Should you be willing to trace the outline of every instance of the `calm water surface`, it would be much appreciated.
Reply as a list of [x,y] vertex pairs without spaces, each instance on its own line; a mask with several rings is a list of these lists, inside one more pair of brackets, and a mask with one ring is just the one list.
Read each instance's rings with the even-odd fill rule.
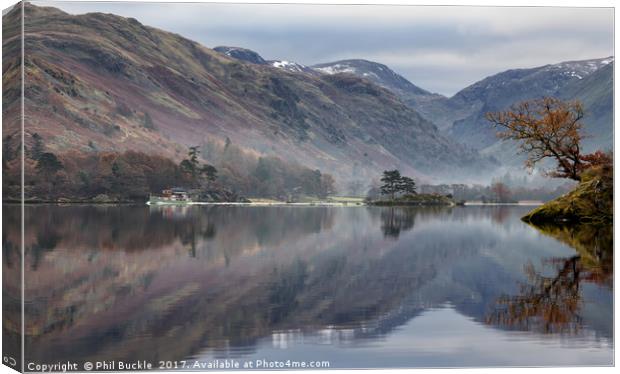
[[[436,208],[321,207],[235,207],[215,206],[169,207],[35,206],[26,208],[26,362],[126,360],[199,360],[232,359],[242,362],[259,360],[328,361],[332,368],[375,367],[433,367],[519,365],[609,365],[613,363],[613,263],[611,229],[590,228],[538,230],[518,220],[530,207],[515,206]],[[5,281],[19,269],[19,225],[6,221],[3,242]],[[4,206],[5,214],[19,207]]]

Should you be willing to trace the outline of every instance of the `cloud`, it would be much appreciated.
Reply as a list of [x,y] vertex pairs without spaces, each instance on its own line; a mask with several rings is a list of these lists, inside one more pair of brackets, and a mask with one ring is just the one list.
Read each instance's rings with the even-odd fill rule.
[[148,25],[175,32],[208,46],[231,45],[253,49],[268,59],[284,59],[310,64],[349,58],[363,58],[385,63],[418,85],[428,90],[449,95],[485,77],[507,69],[533,67],[562,61],[603,57],[613,55],[613,8],[527,7],[484,7],[352,5],[238,4],[177,3],[173,5],[158,3],[79,3],[58,2],[53,5],[74,14],[98,11],[133,17]]

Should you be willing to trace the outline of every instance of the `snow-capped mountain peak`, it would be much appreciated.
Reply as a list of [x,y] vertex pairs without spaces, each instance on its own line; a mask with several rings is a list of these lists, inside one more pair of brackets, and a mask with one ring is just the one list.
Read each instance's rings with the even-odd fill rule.
[[272,60],[268,62],[271,66],[288,71],[293,72],[313,72],[313,70],[305,65],[290,61],[284,60]]
[[214,47],[214,50],[227,56],[233,58],[254,64],[263,65],[267,63],[259,54],[251,50],[243,48],[237,47],[222,46]]
[[300,72],[305,71],[309,69],[306,65],[299,64],[295,62],[283,60],[273,60],[268,62],[270,65],[277,68],[295,72]]
[[335,74],[344,73],[353,74],[367,79],[381,86],[396,92],[405,92],[417,95],[429,95],[430,93],[414,85],[405,78],[392,70],[385,65],[376,62],[360,59],[352,59],[348,60],[343,60],[330,63],[317,64],[311,67],[322,74],[327,74],[331,75]]
[[551,65],[546,68],[549,70],[555,70],[568,77],[573,77],[579,79],[581,79],[614,61],[614,56],[605,58],[577,61],[569,61]]
[[348,73],[355,74],[357,70],[348,63],[336,63],[336,64],[320,67],[315,67],[314,69],[323,73],[333,75],[333,74],[344,73]]

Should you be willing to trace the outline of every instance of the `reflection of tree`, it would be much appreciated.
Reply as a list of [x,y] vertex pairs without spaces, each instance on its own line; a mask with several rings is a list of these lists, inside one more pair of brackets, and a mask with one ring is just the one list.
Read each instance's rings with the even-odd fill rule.
[[[186,245],[191,256],[197,256],[203,242],[218,241],[237,244],[217,247],[218,252],[226,251],[225,247],[240,248],[257,243],[264,245],[272,245],[328,229],[333,225],[334,211],[322,208],[297,210],[281,210],[265,208],[252,209],[214,206],[204,207],[163,207],[159,209],[142,206],[40,206],[27,206],[25,215],[26,235],[24,244],[30,268],[35,271],[46,255],[58,247],[63,250],[83,249],[121,251],[127,252],[153,250],[171,245],[177,240]],[[9,220],[2,218],[5,231],[3,238],[4,256],[11,265],[11,248],[19,248],[21,227],[20,220]],[[20,213],[20,206],[4,206],[5,217],[16,216]],[[230,253],[228,257],[234,257],[234,253]]]
[[581,319],[578,314],[581,304],[580,281],[581,265],[579,255],[564,259],[552,259],[546,262],[556,265],[557,274],[550,277],[545,276],[538,272],[531,263],[525,266],[525,272],[528,278],[528,283],[521,285],[521,293],[517,296],[503,296],[497,302],[498,306],[493,314],[488,318],[488,322],[521,330],[529,330],[534,329],[546,332],[570,332],[579,330]]
[[389,207],[391,208],[386,208],[381,211],[381,219],[382,223],[381,228],[385,237],[398,238],[401,232],[409,230],[413,228],[415,221],[415,214],[416,212],[414,208],[396,207]]
[[552,277],[544,275],[543,270],[537,271],[531,263],[525,266],[525,273],[529,281],[521,286],[520,294],[516,296],[503,296],[497,301],[495,309],[487,318],[486,322],[520,330],[536,330],[548,333],[561,332],[576,333],[580,329],[582,321],[579,314],[582,306],[581,282],[589,282],[611,288],[613,281],[613,256],[611,227],[580,225],[570,227],[560,226],[537,227],[540,231],[572,246],[579,254],[566,258],[553,258],[544,260],[542,265],[552,265],[554,269]]
[[613,227],[610,225],[583,225],[563,226],[551,225],[535,227],[545,234],[551,236],[575,249],[580,256],[584,268],[588,271],[582,275],[586,281],[612,288],[613,284]]
[[[187,269],[196,266],[211,267],[223,271],[218,264],[224,263],[227,268],[239,258],[260,248],[271,248],[297,244],[309,235],[330,229],[334,225],[335,210],[322,207],[303,209],[298,208],[198,206],[157,209],[141,206],[61,206],[35,205],[25,207],[26,232],[24,241],[26,272],[26,310],[27,330],[33,340],[60,334],[91,318],[93,313],[104,314],[113,307],[132,305],[138,295],[146,295],[152,292],[168,292],[147,286],[157,274],[175,266],[180,268],[178,277],[183,280],[190,276],[200,277],[202,273],[188,274]],[[21,295],[20,251],[21,233],[20,206],[3,206],[3,270],[12,285],[5,281],[6,301],[12,296],[15,307],[5,314],[16,321],[14,331],[19,331]],[[273,291],[273,318],[279,320],[288,318],[295,302],[286,291],[288,279],[284,271],[278,271],[283,284]],[[256,310],[270,310],[270,304],[264,290],[260,289],[264,303],[259,307],[228,318],[251,321]],[[208,272],[204,274],[210,282],[215,275]],[[89,292],[87,300],[81,296]],[[148,307],[144,313],[153,313]],[[267,322],[272,316],[264,315]],[[184,262],[189,255],[191,262]],[[66,272],[57,269],[72,269]]]
[[35,270],[37,269],[42,258],[44,253],[53,251],[57,245],[60,239],[60,237],[53,228],[52,226],[48,226],[36,235],[37,241],[30,249],[32,253],[31,269]]
[[505,222],[509,215],[510,210],[509,207],[503,206],[496,206],[491,212],[491,219],[495,222],[499,224],[503,224]]

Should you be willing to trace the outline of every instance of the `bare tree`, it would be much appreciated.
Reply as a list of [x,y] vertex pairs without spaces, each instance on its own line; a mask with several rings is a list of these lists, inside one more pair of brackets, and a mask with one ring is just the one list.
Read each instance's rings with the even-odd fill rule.
[[545,158],[555,159],[557,166],[555,170],[548,173],[549,176],[568,178],[579,181],[581,172],[590,164],[583,159],[580,142],[583,138],[581,121],[585,115],[580,101],[565,102],[555,98],[547,97],[540,99],[522,102],[513,106],[510,110],[486,114],[486,118],[497,128],[501,130],[498,135],[501,139],[518,141],[521,151],[529,155],[525,165],[530,168]]

